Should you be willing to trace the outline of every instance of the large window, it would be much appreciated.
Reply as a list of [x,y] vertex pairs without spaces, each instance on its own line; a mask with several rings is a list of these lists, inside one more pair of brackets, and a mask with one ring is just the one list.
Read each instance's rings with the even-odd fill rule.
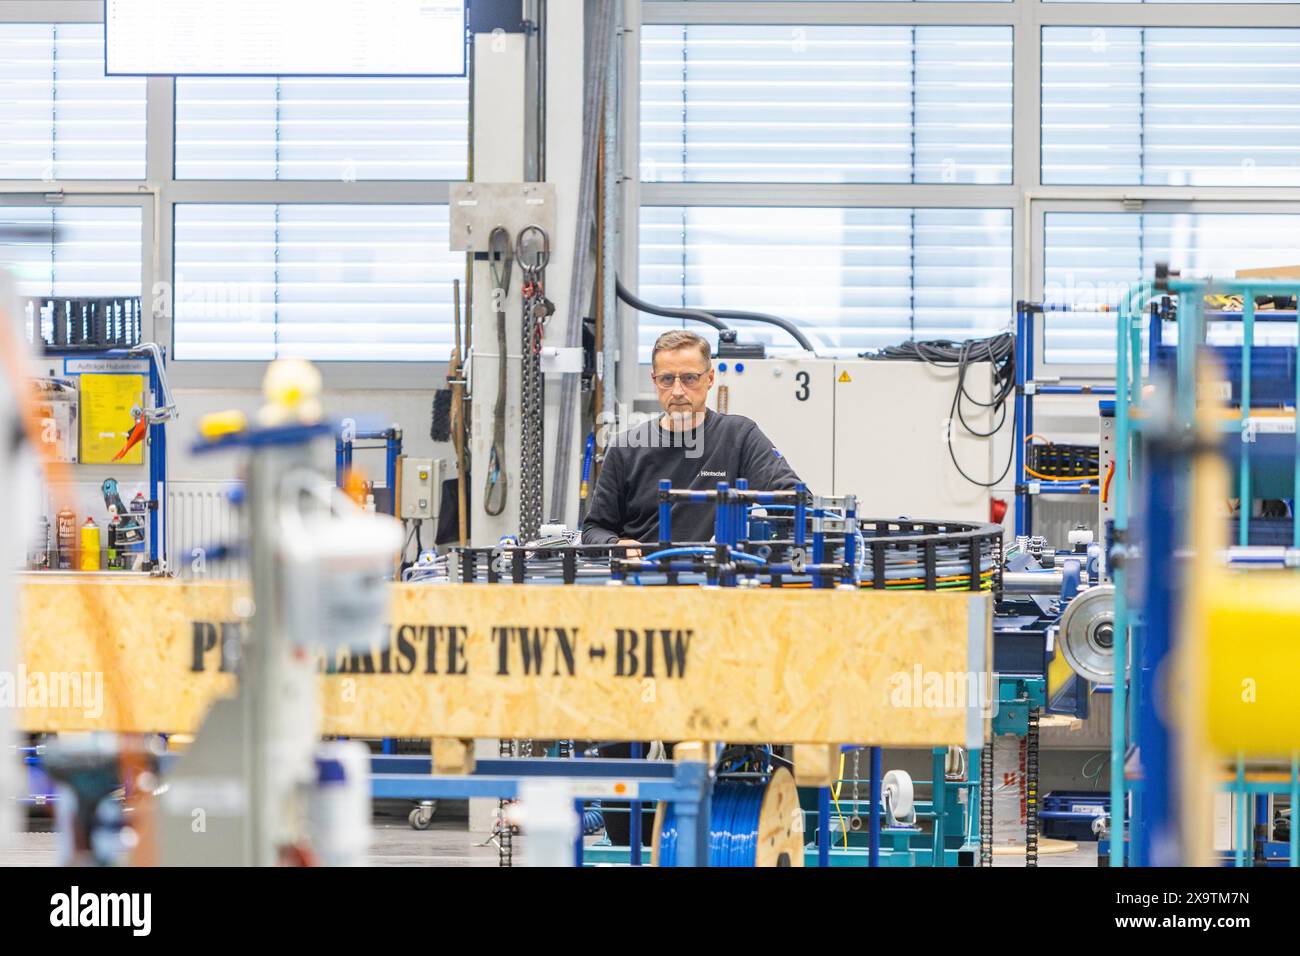
[[1193,186],[1300,186],[1300,30],[1256,30],[1062,27],[1043,30],[1042,135],[1043,183]]
[[[1300,264],[1300,214],[1188,213],[1047,213],[1045,223],[1045,299],[1054,303],[1082,306],[1077,311],[1047,316],[1044,354],[1047,361],[1110,365],[1115,361],[1115,313],[1086,311],[1091,308],[1117,305],[1136,276],[1150,276],[1157,262],[1166,262],[1184,274],[1231,276],[1237,269]],[[1295,341],[1295,327],[1260,327],[1260,342],[1278,333]]]
[[749,182],[1010,183],[1011,177],[1012,115],[1012,28],[704,26],[648,26],[643,32],[641,56],[641,179],[653,182]]
[[[651,300],[688,308],[718,307],[775,313],[798,320],[821,353],[847,355],[913,338],[963,338],[1003,324],[1011,306],[1011,214],[1009,210],[870,208],[807,208],[643,207],[640,232],[641,290]],[[794,345],[786,334],[769,326],[741,323],[747,336],[781,349]],[[641,329],[642,360],[648,361],[652,339],[675,323],[644,317]]]
[[146,122],[146,87],[144,78],[103,76],[103,27],[98,24],[70,23],[0,23],[0,180],[141,180],[145,178]]
[[[251,386],[261,377],[257,363],[288,354],[330,363],[412,363],[444,360],[450,351],[453,277],[464,273],[464,255],[448,250],[448,184],[467,175],[468,79],[293,77],[147,79],[103,76],[104,31],[94,4],[51,0],[40,7],[51,22],[4,22],[7,12],[22,20],[35,5],[0,3],[0,219],[9,224],[0,243],[0,261],[16,272],[21,295],[141,295],[147,299],[144,334],[169,347],[178,383]],[[428,370],[357,369],[336,380],[395,386],[425,384]]]
[[322,361],[431,361],[445,358],[450,349],[452,279],[463,272],[464,256],[448,252],[447,206],[416,205],[226,205],[183,204],[175,207],[175,349],[177,359],[265,360],[290,356]]
[[[1016,299],[1043,300],[1074,311],[1051,311],[1037,343],[1054,376],[1096,379],[1113,369],[1114,313],[1084,310],[1112,304],[1161,260],[1197,272],[1300,263],[1300,3],[1097,2],[1071,5],[1022,0],[972,11],[962,3],[661,2],[641,5],[639,114],[625,131],[638,139],[625,168],[637,172],[641,220],[635,257],[642,294],[671,305],[768,311],[798,319],[829,354],[860,351],[908,338],[965,338],[1011,328]],[[777,348],[792,344],[778,332],[755,325],[744,332]],[[642,351],[669,322],[641,317]]]
[[462,180],[466,174],[468,87],[466,79],[332,78],[180,78],[176,84],[176,179],[387,180]]
[[18,296],[96,297],[139,296],[142,290],[142,210],[138,207],[76,207],[51,209],[39,206],[0,206],[0,234],[12,236],[0,249],[0,267],[7,269],[14,278]]

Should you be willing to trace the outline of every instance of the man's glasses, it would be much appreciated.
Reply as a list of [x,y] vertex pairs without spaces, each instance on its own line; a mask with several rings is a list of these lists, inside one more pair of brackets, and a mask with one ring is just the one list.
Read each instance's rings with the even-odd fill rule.
[[652,374],[651,378],[660,389],[667,390],[673,388],[678,380],[684,387],[690,389],[697,386],[706,373],[699,373],[689,372],[678,375],[673,373]]

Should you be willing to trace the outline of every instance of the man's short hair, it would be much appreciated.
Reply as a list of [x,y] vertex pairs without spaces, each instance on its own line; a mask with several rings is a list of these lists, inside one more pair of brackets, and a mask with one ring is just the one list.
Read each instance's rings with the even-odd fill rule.
[[656,357],[659,351],[672,351],[693,347],[698,349],[705,362],[706,371],[711,367],[711,349],[707,340],[699,334],[681,329],[677,329],[662,333],[655,341],[652,351],[652,368]]

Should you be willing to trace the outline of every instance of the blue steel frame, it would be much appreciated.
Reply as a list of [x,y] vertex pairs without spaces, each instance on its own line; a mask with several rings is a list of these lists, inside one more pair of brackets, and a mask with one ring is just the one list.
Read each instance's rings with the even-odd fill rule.
[[[487,796],[516,799],[519,776],[544,775],[565,778],[618,778],[634,786],[630,825],[630,847],[640,846],[641,802],[653,800],[676,801],[679,833],[684,832],[681,808],[696,800],[691,827],[703,843],[691,865],[706,865],[711,779],[707,764],[556,758],[512,758],[478,761],[475,774],[467,776],[431,776],[431,757],[387,755],[372,757],[372,796],[416,801]],[[715,491],[672,489],[670,480],[659,481],[659,551],[672,549],[671,510],[673,501],[716,502],[715,543],[733,547],[748,538],[748,505],[793,502],[793,544],[800,548],[806,547],[810,496],[801,482],[791,492],[750,492],[747,481],[739,479],[733,489],[720,481]],[[945,867],[944,830],[948,788],[970,787],[979,794],[978,759],[971,760],[971,781],[954,785],[944,780],[945,747],[932,750],[935,779],[940,781],[932,799],[935,817],[931,865]],[[870,746],[870,799],[868,865],[878,867],[881,857],[881,748]],[[818,867],[832,866],[832,848],[830,844],[831,787],[817,789],[820,837],[814,850]],[[833,587],[829,581],[819,583],[827,551],[820,508],[815,507],[811,568],[815,587]],[[350,463],[341,440],[336,446],[336,468],[341,476]],[[850,534],[845,543],[845,562],[852,568],[856,557],[856,539]],[[856,528],[856,502],[849,497],[846,501],[846,520]],[[722,574],[716,583],[728,587],[737,584],[735,574]],[[630,848],[628,862],[633,866],[641,864],[641,854]],[[583,855],[581,837],[575,847],[575,861],[581,866]],[[673,767],[699,767],[686,779]],[[581,818],[583,794],[575,793],[575,811]],[[610,798],[607,791],[594,789],[589,798]],[[778,565],[771,570],[790,574],[789,565]],[[640,744],[632,745],[633,758],[639,756]],[[624,577],[616,570],[611,577],[619,581]],[[661,781],[671,775],[673,787]],[[968,812],[967,828],[976,815]],[[841,750],[858,749],[846,744]],[[693,788],[703,787],[702,796]]]
[[396,485],[396,471],[397,461],[402,453],[402,441],[400,430],[394,427],[381,430],[358,431],[348,439],[341,433],[335,436],[336,468],[336,484],[341,488],[352,468],[354,445],[355,441],[377,441],[381,440],[385,442],[385,486],[389,491],[393,510],[389,513],[396,516],[398,492]]
[[[151,565],[155,568],[166,562],[167,557],[164,537],[166,532],[165,499],[167,446],[165,423],[150,424],[144,450],[147,466],[147,480],[151,505],[148,512],[149,542],[148,548]],[[160,371],[150,352],[135,352],[126,347],[98,350],[67,348],[53,348],[47,346],[42,353],[45,358],[106,360],[143,360],[148,362],[148,387],[152,401],[157,402],[162,393]],[[166,350],[159,345],[159,353],[166,362]]]
[[[431,757],[377,755],[372,757],[372,796],[377,799],[429,800],[486,797],[513,800],[520,798],[521,778],[542,776],[569,780],[575,800],[575,811],[581,820],[583,799],[609,799],[608,787],[600,784],[614,779],[626,785],[629,796],[639,802],[660,800],[675,804],[678,833],[679,866],[705,866],[708,858],[708,827],[712,780],[708,763],[697,761],[674,762],[637,760],[562,758],[506,758],[478,760],[473,775],[433,775]],[[575,862],[582,862],[581,822],[575,848]],[[639,865],[639,854],[632,853],[633,865]]]
[[[1251,423],[1251,362],[1254,345],[1256,295],[1296,295],[1300,283],[1259,279],[1231,280],[1162,278],[1159,285],[1148,280],[1135,285],[1121,305],[1117,325],[1115,531],[1111,567],[1115,590],[1115,661],[1136,661],[1128,681],[1115,680],[1112,698],[1110,866],[1124,866],[1126,846],[1130,865],[1172,865],[1177,859],[1152,859],[1153,846],[1175,847],[1178,785],[1169,756],[1172,749],[1170,730],[1158,716],[1149,687],[1151,674],[1162,668],[1176,640],[1180,588],[1171,551],[1183,542],[1175,521],[1184,510],[1177,507],[1186,490],[1179,477],[1187,456],[1159,441],[1140,442],[1145,433],[1172,428],[1191,435],[1197,421],[1197,357],[1205,337],[1204,297],[1210,294],[1243,296],[1240,415],[1221,424],[1224,433],[1246,435]],[[1159,291],[1179,298],[1172,422],[1143,414],[1142,330],[1149,303]],[[1148,565],[1139,616],[1133,616],[1127,591],[1127,571],[1130,486],[1144,482]],[[1239,544],[1249,542],[1251,483],[1249,442],[1243,441],[1238,470]],[[1229,787],[1242,794],[1288,790],[1294,806],[1300,806],[1300,765],[1293,754],[1289,784],[1264,786],[1245,780],[1242,767]],[[1125,841],[1125,764],[1131,746],[1142,751],[1142,786],[1132,788],[1131,840]],[[1300,867],[1300,832],[1292,821],[1289,864]],[[1296,428],[1294,498],[1300,503],[1300,428]],[[1293,545],[1300,548],[1300,513],[1293,517]],[[1296,383],[1295,407],[1300,410],[1300,374]],[[1244,825],[1245,806],[1239,808],[1239,827]],[[1230,316],[1215,312],[1216,321]]]
[[[1047,312],[1067,310],[1065,306],[1017,301],[1016,317],[1016,400],[1014,438],[1015,497],[1014,526],[1016,536],[1033,534],[1033,497],[1044,494],[1063,495],[1094,495],[1099,493],[1101,481],[1043,481],[1032,478],[1027,472],[1026,438],[1034,433],[1034,399],[1036,395],[1114,395],[1114,386],[1086,385],[1066,385],[1037,382],[1035,376],[1036,324],[1039,316]],[[1102,529],[1098,529],[1098,539],[1102,536]]]
[[[818,866],[860,866],[877,867],[922,866],[945,867],[956,861],[960,849],[976,850],[978,846],[979,796],[982,783],[979,773],[979,750],[972,750],[967,781],[947,781],[945,771],[947,747],[931,748],[931,780],[915,780],[916,784],[931,787],[931,800],[915,802],[918,820],[933,820],[931,831],[883,826],[884,809],[880,799],[881,773],[881,748],[844,745],[842,751],[866,749],[870,752],[869,797],[863,801],[845,800],[842,790],[847,780],[841,780],[840,810],[857,816],[865,805],[868,824],[865,855],[861,846],[844,848],[831,839],[820,839],[821,832],[829,833],[830,807],[822,804],[824,789],[818,791],[818,839],[816,847],[808,847],[806,855],[810,862],[815,859]],[[946,847],[952,835],[948,831],[948,822],[962,820],[961,848]],[[970,793],[963,806],[959,795],[963,789]],[[882,852],[882,837],[891,844]]]

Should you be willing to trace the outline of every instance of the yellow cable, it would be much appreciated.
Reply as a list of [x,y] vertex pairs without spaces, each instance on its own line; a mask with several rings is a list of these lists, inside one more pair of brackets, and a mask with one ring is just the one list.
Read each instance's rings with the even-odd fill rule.
[[832,792],[832,797],[841,825],[844,848],[848,850],[847,829],[842,812],[838,803],[838,793],[843,779],[845,758],[844,751],[840,752],[838,779],[835,786],[831,788]]
[[1041,474],[1025,465],[1025,471],[1030,475],[1041,480],[1050,481],[1091,481],[1100,479],[1100,475],[1058,476],[1052,476]]

